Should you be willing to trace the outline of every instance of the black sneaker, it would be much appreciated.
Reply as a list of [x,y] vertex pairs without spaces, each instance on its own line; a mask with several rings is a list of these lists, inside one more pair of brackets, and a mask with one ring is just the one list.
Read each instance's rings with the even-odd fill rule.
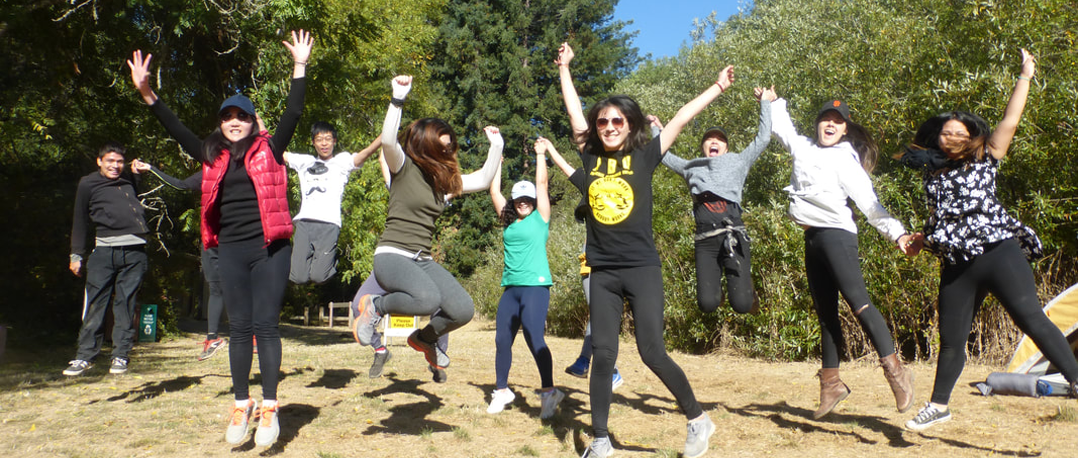
[[922,431],[933,425],[948,421],[952,418],[949,410],[944,411],[940,411],[930,403],[926,403],[924,407],[919,412],[916,417],[908,421],[905,425],[907,429],[915,431]]
[[437,383],[446,383],[448,377],[447,372],[443,369],[428,365],[428,369],[432,374],[432,380]]
[[376,352],[374,356],[373,362],[368,373],[370,378],[377,378],[382,375],[385,363],[391,359],[392,355],[388,349],[382,352]]
[[128,368],[128,360],[124,358],[114,357],[111,363],[109,372],[112,374],[123,374],[127,372]]
[[63,375],[68,376],[77,376],[82,374],[93,367],[93,365],[90,361],[80,360],[73,360],[69,362],[69,366],[63,371]]

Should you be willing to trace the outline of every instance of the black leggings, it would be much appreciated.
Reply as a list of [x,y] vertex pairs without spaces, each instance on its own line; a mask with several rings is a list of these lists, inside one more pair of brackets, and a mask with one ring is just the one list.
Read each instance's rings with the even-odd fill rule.
[[1037,293],[1033,272],[1018,242],[1012,238],[986,247],[985,252],[970,261],[954,264],[944,263],[941,268],[938,305],[939,319],[940,351],[931,402],[947,405],[951,393],[963,369],[966,359],[966,347],[974,317],[987,293],[991,292],[999,301],[1021,331],[1030,337],[1050,362],[1071,382],[1078,380],[1078,365],[1066,339],[1056,326],[1052,324],[1043,311]]
[[[734,311],[741,314],[751,312],[755,301],[755,296],[751,274],[750,242],[747,237],[738,236],[732,233],[727,233],[695,241],[695,252],[698,306],[702,312],[714,312],[723,301],[723,276],[726,280],[729,302]],[[737,240],[737,244],[733,249],[733,253],[726,247],[727,239],[732,237]]]
[[683,371],[667,354],[663,337],[664,329],[664,297],[661,268],[656,266],[618,268],[592,268],[590,284],[590,308],[592,332],[593,358],[590,382],[590,395],[592,422],[595,437],[608,437],[607,425],[612,393],[611,379],[617,358],[623,303],[627,299],[634,317],[636,343],[642,360],[659,378],[675,398],[681,410],[690,420],[699,417],[703,412]]
[[871,303],[859,264],[857,235],[846,230],[831,228],[810,228],[805,230],[805,264],[808,283],[821,328],[822,368],[838,368],[845,343],[839,317],[838,298],[840,292],[851,308],[881,358],[895,353],[895,347],[886,322],[881,313]]
[[230,327],[229,359],[235,399],[241,401],[249,398],[249,379],[252,362],[252,335],[257,336],[259,364],[264,399],[276,400],[282,356],[282,347],[279,329],[279,319],[290,266],[291,246],[288,240],[275,241],[267,247],[260,237],[250,240],[219,244],[219,265],[225,305],[228,312]]

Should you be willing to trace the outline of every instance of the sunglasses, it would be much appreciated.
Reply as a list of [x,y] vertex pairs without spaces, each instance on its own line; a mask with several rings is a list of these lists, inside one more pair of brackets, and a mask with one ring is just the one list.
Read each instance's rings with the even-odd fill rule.
[[220,115],[220,121],[225,122],[229,121],[233,119],[237,119],[242,122],[252,122],[254,118],[253,116],[245,112],[241,111],[234,112],[225,112]]
[[602,129],[606,128],[608,124],[616,129],[620,129],[624,127],[625,123],[625,119],[621,117],[605,118],[600,117],[596,121],[596,125],[598,129]]

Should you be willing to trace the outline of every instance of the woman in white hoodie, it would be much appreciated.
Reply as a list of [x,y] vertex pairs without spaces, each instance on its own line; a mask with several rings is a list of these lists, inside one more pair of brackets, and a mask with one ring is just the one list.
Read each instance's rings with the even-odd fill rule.
[[812,416],[818,420],[849,395],[850,390],[839,378],[840,353],[844,340],[839,318],[838,297],[841,292],[877,351],[900,412],[906,412],[913,404],[912,372],[902,366],[883,315],[872,305],[859,264],[857,230],[846,199],[852,199],[873,227],[896,243],[903,252],[910,254],[912,237],[904,231],[903,225],[882,207],[873,189],[869,174],[875,165],[878,149],[870,134],[862,127],[851,120],[848,106],[840,100],[832,100],[823,105],[816,118],[816,136],[812,138],[799,135],[790,118],[785,100],[780,98],[772,103],[772,131],[793,157],[791,184],[786,189],[790,198],[789,216],[804,228],[806,273],[815,308],[821,327],[822,367],[818,375],[821,383],[820,406]]

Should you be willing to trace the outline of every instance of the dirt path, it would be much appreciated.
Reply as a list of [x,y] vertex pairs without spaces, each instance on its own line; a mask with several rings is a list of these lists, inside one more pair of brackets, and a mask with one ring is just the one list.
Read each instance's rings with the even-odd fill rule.
[[[449,383],[434,384],[420,355],[397,341],[390,347],[394,355],[381,379],[367,378],[372,351],[359,347],[343,329],[285,327],[284,379],[280,385],[282,434],[277,444],[267,449],[254,446],[253,439],[235,448],[223,442],[226,410],[231,400],[228,361],[224,352],[206,362],[195,362],[199,336],[136,346],[128,375],[110,376],[102,362],[87,375],[72,380],[59,374],[69,354],[18,357],[0,367],[0,457],[188,457],[192,456],[407,457],[579,456],[590,431],[586,380],[569,377],[561,371],[578,353],[581,340],[548,338],[555,360],[555,381],[568,395],[552,422],[539,421],[538,376],[522,338],[518,338],[509,385],[518,396],[511,408],[494,416],[484,412],[494,383],[492,324],[478,321],[451,335]],[[845,364],[842,376],[854,393],[823,421],[811,421],[818,394],[815,363],[775,363],[730,356],[675,355],[717,428],[707,457],[886,457],[1078,456],[1078,404],[1071,398],[982,397],[970,386],[997,368],[968,365],[952,399],[953,420],[921,434],[903,431],[901,425],[915,413],[898,414],[881,370],[868,361]],[[622,340],[619,366],[627,382],[615,392],[610,424],[619,457],[678,457],[685,437],[685,421],[665,388],[641,363],[632,340]],[[918,408],[927,398],[935,370],[927,364],[915,365]]]

